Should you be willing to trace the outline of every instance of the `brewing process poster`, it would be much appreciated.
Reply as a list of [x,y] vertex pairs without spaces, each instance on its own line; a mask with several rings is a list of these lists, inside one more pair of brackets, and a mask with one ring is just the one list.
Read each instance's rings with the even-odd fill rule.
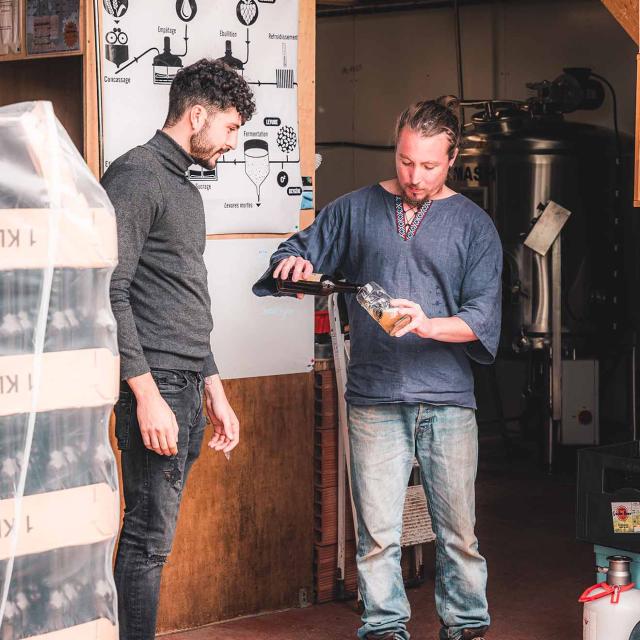
[[164,123],[167,111],[170,84],[180,69],[204,57],[223,60],[242,75],[252,88],[257,106],[256,114],[240,130],[236,149],[226,153],[212,170],[192,164],[187,175],[203,197],[209,234],[234,233],[288,233],[297,230],[302,196],[297,109],[298,0],[102,0],[102,67],[103,171],[114,160],[134,146],[145,143]]

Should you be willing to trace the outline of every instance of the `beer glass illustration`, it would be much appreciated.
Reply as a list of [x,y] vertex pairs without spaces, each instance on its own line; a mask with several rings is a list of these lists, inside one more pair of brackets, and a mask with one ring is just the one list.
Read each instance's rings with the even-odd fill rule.
[[245,173],[254,184],[257,192],[258,202],[260,202],[260,187],[266,178],[270,171],[270,167],[268,149],[268,145],[266,141],[259,139],[250,139],[244,143],[245,167]]

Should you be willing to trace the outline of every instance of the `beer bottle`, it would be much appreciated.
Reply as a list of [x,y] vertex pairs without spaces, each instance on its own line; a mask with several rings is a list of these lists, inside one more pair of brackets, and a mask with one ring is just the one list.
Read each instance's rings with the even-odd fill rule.
[[318,296],[328,296],[334,293],[357,293],[361,289],[363,285],[354,283],[339,279],[336,276],[314,273],[307,278],[294,282],[291,280],[292,274],[289,274],[287,279],[278,278],[276,286],[279,293],[295,294],[299,293]]

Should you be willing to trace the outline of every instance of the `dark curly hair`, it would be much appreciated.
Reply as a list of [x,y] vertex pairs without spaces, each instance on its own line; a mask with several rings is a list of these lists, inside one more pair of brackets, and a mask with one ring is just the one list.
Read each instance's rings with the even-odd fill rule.
[[406,127],[419,133],[424,137],[431,137],[445,132],[449,140],[449,157],[453,158],[454,154],[460,143],[461,135],[460,120],[456,112],[460,101],[454,96],[441,96],[434,100],[419,101],[411,105],[401,114],[396,123],[395,138],[396,146],[401,130]]
[[224,111],[233,106],[239,113],[243,124],[251,118],[255,111],[256,107],[252,92],[248,84],[236,71],[220,60],[213,60],[204,58],[182,69],[175,76],[170,88],[168,113],[164,127],[174,126],[187,110],[197,104],[205,106],[208,110],[213,109]]

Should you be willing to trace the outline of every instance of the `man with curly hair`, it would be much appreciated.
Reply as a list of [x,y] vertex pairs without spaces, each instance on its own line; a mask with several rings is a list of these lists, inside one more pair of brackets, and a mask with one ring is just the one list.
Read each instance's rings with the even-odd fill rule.
[[252,93],[245,80],[223,62],[203,59],[179,71],[170,88],[168,115],[163,127],[146,144],[133,148],[111,164],[101,181],[114,205],[117,219],[119,263],[111,278],[111,305],[117,321],[121,366],[121,392],[115,408],[117,440],[121,455],[125,510],[115,567],[121,640],[149,640],[154,639],[161,574],[172,546],[179,507],[187,475],[200,450],[206,421],[202,404],[215,431],[208,447],[228,454],[239,442],[239,422],[225,395],[210,346],[212,320],[203,253],[206,240],[204,207],[199,191],[187,178],[187,170],[194,162],[212,170],[222,154],[236,147],[239,128],[252,117],[255,107]]

